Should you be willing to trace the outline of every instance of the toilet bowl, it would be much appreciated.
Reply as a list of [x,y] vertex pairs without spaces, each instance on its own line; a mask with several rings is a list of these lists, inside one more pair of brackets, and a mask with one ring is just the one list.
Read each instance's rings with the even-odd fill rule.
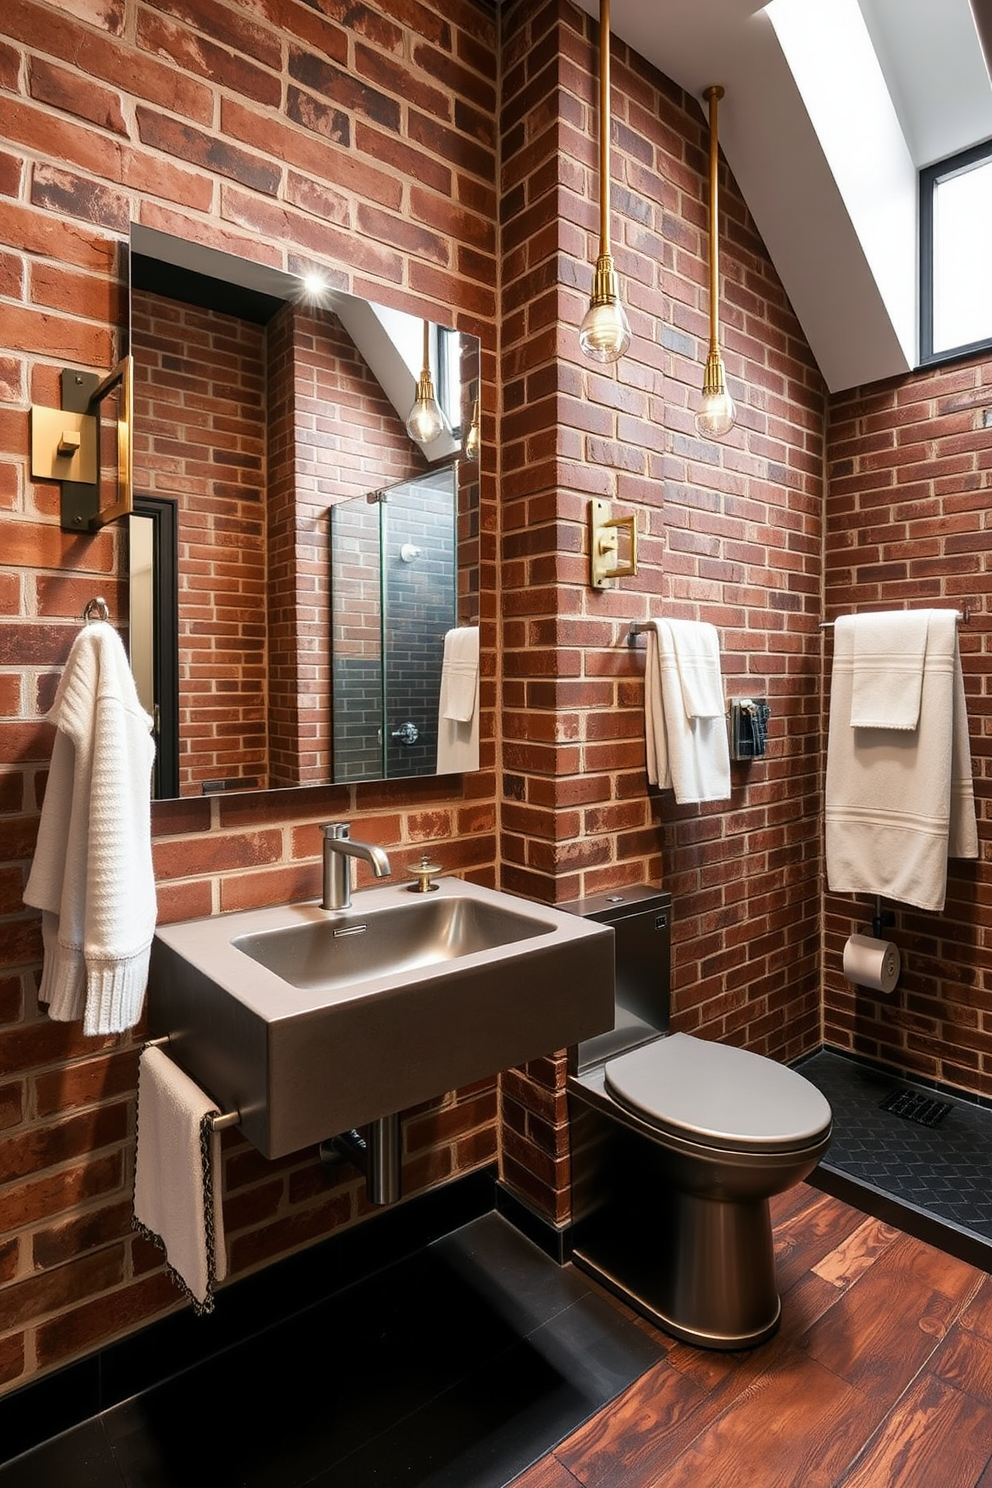
[[830,1143],[831,1111],[823,1095],[800,1074],[764,1056],[690,1035],[667,1032],[670,896],[640,889],[607,907],[591,900],[596,918],[611,921],[617,933],[617,1014],[613,1031],[576,1049],[568,1089],[572,1143],[572,1260],[676,1337],[703,1347],[733,1349],[752,1347],[771,1337],[779,1325],[781,1306],[776,1285],[769,1200],[810,1174]]

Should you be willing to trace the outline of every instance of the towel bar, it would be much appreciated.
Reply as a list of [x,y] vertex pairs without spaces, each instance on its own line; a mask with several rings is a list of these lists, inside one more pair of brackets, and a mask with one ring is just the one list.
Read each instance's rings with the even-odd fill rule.
[[[226,1113],[219,1113],[211,1116],[211,1126],[214,1131],[221,1131],[240,1124],[240,1111],[236,1109]],[[169,1035],[166,1035],[146,1040],[143,1044],[143,1049],[160,1048],[170,1043],[171,1039]]]
[[[956,617],[958,624],[966,624],[970,622],[970,611],[968,605],[965,605],[963,611],[956,611]],[[821,630],[829,628],[833,628],[836,622],[828,620],[821,620],[818,625]],[[903,613],[907,611],[894,611],[890,613]]]

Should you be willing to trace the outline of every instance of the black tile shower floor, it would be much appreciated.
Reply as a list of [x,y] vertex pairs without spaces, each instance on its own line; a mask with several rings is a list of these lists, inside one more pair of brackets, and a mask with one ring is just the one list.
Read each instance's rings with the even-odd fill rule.
[[[939,1244],[987,1270],[992,1270],[992,1108],[911,1081],[827,1049],[800,1063],[799,1069],[828,1099],[834,1115],[834,1135],[828,1152],[810,1181],[886,1219],[892,1217],[902,1228]],[[950,1108],[935,1127],[925,1126],[882,1108],[882,1103],[895,1089],[911,1091],[929,1102],[938,1099]]]
[[207,1484],[219,1488],[501,1488],[646,1370],[660,1355],[661,1347],[594,1292],[571,1267],[560,1268],[495,1212],[471,1223],[350,1288],[211,1360],[138,1395],[0,1468],[0,1488],[179,1488]]

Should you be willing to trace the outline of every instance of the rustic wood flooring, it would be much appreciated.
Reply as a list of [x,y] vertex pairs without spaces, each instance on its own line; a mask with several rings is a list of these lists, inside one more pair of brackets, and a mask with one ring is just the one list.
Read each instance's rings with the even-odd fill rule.
[[992,1276],[806,1185],[801,1185],[773,1204],[783,1320],[779,1335],[759,1349],[741,1354],[705,1353],[667,1339],[665,1356],[628,1389],[514,1481],[513,1488],[992,1488]]

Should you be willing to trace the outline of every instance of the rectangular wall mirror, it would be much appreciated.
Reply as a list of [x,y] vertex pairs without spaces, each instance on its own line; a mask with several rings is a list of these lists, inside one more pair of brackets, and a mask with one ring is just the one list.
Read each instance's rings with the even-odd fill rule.
[[[327,287],[317,275],[301,278],[134,224],[130,244],[130,349],[134,364],[134,513],[130,520],[130,650],[142,700],[156,719],[156,798],[360,781],[478,768],[478,713],[474,719],[475,749],[438,758],[438,705],[446,634],[477,627],[479,598],[479,340]],[[406,424],[424,388],[424,368],[429,366],[433,425]]]

